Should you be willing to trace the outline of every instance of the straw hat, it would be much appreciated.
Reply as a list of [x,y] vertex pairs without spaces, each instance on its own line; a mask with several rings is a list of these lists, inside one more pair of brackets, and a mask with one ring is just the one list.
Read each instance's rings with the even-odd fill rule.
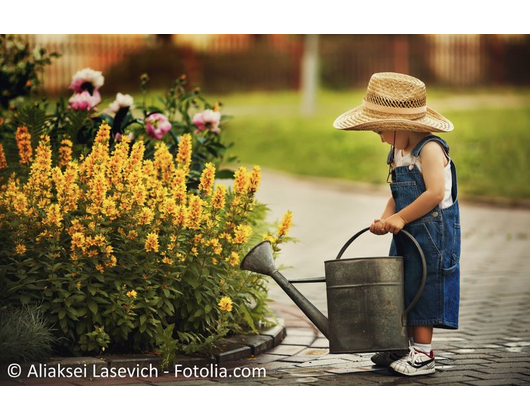
[[422,81],[414,77],[399,73],[385,72],[373,74],[370,80],[362,104],[346,112],[338,117],[333,124],[335,128],[343,130],[374,131],[384,131],[403,130],[425,132],[448,132],[454,129],[453,123],[426,105],[426,87]]

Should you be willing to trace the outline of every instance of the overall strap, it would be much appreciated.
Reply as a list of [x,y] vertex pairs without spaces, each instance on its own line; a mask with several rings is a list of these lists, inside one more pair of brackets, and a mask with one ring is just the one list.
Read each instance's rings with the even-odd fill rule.
[[411,155],[417,158],[418,158],[424,146],[431,141],[435,141],[439,143],[442,147],[447,157],[449,158],[449,146],[444,140],[437,136],[433,135],[429,135],[423,139],[415,146],[411,152]]
[[[449,146],[444,140],[437,136],[433,135],[429,135],[423,139],[415,146],[411,152],[411,155],[418,158],[424,146],[431,141],[435,141],[439,143],[442,147],[447,158],[449,159]],[[453,161],[451,158],[450,162],[452,177],[452,187],[451,189],[453,202],[456,202],[457,198],[457,182],[456,169]]]
[[394,146],[391,146],[390,150],[387,157],[387,165],[390,165],[394,160]]

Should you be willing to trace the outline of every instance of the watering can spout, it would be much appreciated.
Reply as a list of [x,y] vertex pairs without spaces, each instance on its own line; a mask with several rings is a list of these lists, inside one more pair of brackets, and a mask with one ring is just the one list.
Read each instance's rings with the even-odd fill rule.
[[269,241],[263,241],[250,250],[243,259],[240,266],[241,269],[265,275],[272,277],[283,290],[315,325],[321,331],[324,336],[328,337],[329,325],[328,319],[303,295],[277,270],[274,263],[272,247]]

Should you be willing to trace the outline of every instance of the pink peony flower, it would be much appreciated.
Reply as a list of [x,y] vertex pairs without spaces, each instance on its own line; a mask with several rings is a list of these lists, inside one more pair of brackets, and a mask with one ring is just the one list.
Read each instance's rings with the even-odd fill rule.
[[172,126],[167,117],[159,113],[154,113],[145,118],[145,125],[146,131],[149,137],[155,138],[160,140],[166,132],[167,133],[172,127]]
[[84,69],[80,70],[74,74],[70,87],[75,93],[81,93],[84,91],[88,91],[91,95],[101,87],[103,86],[104,82],[104,78],[101,71],[96,71],[89,68]]
[[75,93],[69,100],[69,107],[75,110],[89,110],[93,108],[101,102],[101,96],[97,90],[95,90],[92,96],[88,91],[84,91],[81,93]]
[[208,129],[212,132],[216,133],[220,133],[219,122],[220,124],[221,115],[219,111],[215,111],[207,109],[199,113],[195,114],[192,120],[193,124],[198,128],[197,132],[201,132]]
[[125,94],[117,93],[116,100],[109,105],[108,109],[112,112],[116,113],[122,108],[128,107],[132,108],[133,106],[134,101],[133,97],[127,94]]

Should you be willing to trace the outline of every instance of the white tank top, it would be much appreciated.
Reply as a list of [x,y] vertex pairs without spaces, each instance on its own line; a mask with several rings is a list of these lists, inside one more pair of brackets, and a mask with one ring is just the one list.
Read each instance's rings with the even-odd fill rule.
[[[442,209],[449,207],[453,204],[452,193],[452,175],[450,161],[451,163],[450,157],[445,154],[448,159],[448,164],[444,167],[445,179],[445,190],[444,199],[439,203],[439,207]],[[401,166],[409,166],[415,164],[419,171],[422,172],[421,165],[419,158],[414,157],[409,153],[403,156],[403,150],[395,149],[394,158],[394,162],[396,167]]]

